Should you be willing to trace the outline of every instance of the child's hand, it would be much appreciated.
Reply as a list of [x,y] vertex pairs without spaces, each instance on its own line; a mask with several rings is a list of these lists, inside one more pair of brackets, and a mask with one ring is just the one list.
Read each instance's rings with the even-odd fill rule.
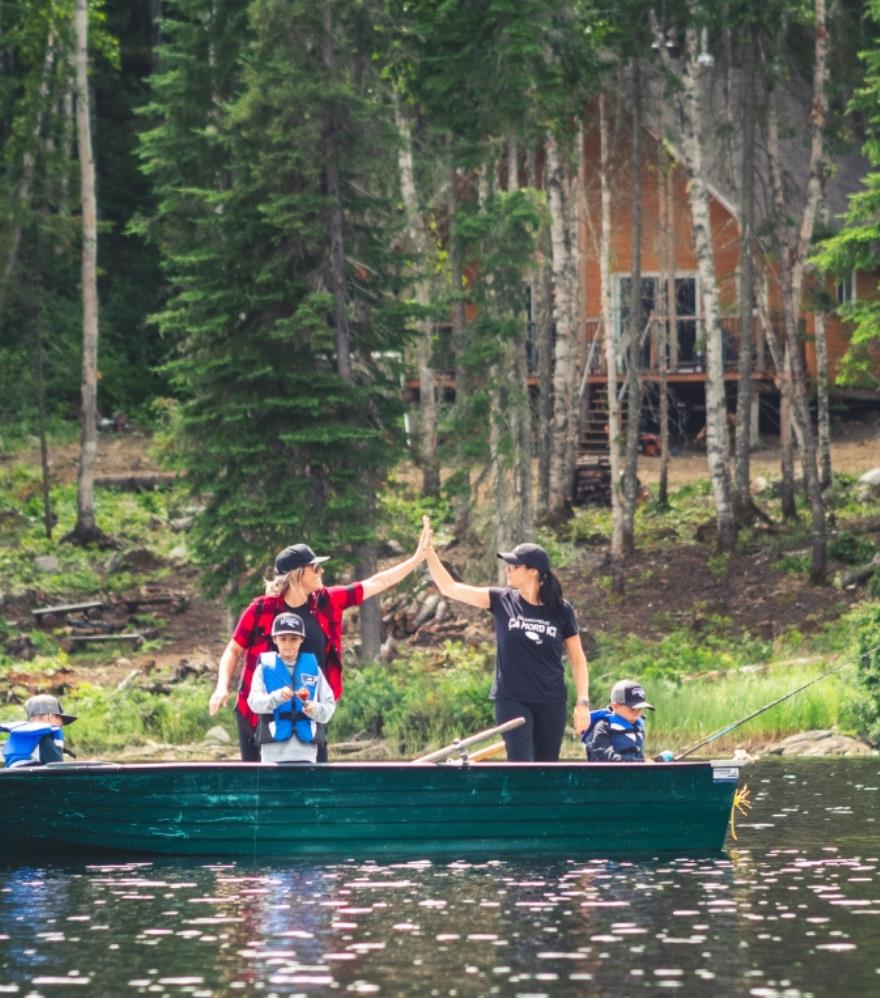
[[310,718],[314,717],[316,710],[316,705],[314,701],[309,700],[303,703],[303,712],[306,716]]
[[285,686],[279,691],[280,701],[281,703],[288,702],[294,697],[294,693],[291,687]]

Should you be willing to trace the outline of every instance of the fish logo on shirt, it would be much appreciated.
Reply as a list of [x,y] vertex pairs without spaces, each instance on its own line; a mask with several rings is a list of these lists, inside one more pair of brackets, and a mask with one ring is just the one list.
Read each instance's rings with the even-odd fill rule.
[[526,637],[532,641],[537,644],[542,644],[542,640],[539,634],[530,630],[524,632]]

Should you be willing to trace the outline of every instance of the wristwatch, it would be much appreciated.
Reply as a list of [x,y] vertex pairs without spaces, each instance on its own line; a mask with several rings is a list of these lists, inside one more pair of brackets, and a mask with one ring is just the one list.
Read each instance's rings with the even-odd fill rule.
[[590,702],[588,698],[582,698],[577,700],[577,706],[583,706],[588,707],[590,706]]

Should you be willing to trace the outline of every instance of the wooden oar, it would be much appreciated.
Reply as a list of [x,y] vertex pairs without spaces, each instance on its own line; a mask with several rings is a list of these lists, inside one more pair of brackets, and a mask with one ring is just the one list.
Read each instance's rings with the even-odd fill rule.
[[502,740],[480,749],[473,753],[469,754],[469,761],[474,762],[479,762],[499,754],[506,749],[506,743]]
[[456,739],[453,743],[420,758],[413,760],[413,764],[419,764],[437,762],[472,745],[501,733],[512,730],[525,724],[525,718],[519,717],[510,720],[502,724],[475,734],[463,739]]
[[466,766],[483,761],[503,752],[506,750],[506,743],[502,740],[471,753],[467,749],[463,749],[458,758],[454,758],[450,757],[445,760],[448,765]]

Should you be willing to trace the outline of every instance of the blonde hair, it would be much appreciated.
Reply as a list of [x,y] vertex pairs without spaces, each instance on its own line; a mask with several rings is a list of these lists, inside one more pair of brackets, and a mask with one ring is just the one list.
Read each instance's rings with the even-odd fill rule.
[[277,575],[272,578],[265,580],[265,595],[273,597],[284,595],[290,587],[291,583],[291,575],[294,573],[286,573],[281,575]]

